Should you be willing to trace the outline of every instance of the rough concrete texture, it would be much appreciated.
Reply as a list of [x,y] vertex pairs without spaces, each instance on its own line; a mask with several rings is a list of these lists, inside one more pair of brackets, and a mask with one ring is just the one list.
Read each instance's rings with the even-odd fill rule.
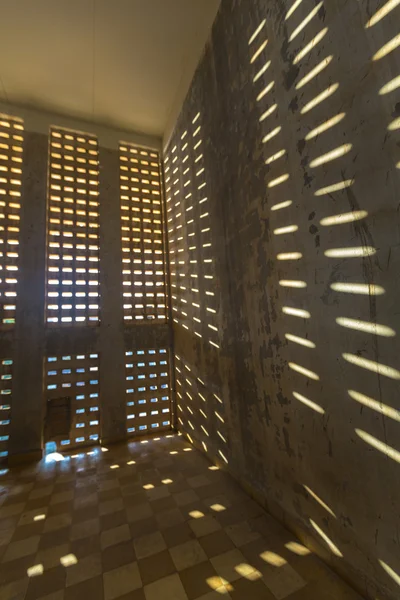
[[40,457],[42,452],[44,418],[46,410],[44,392],[44,357],[95,353],[99,353],[100,440],[110,443],[126,438],[125,351],[157,347],[170,348],[171,342],[170,328],[167,323],[132,325],[127,326],[123,323],[119,181],[119,151],[100,147],[100,315],[100,324],[96,327],[77,326],[51,327],[45,326],[46,225],[48,136],[25,130],[22,181],[19,273],[18,278],[16,323],[14,328],[0,331],[0,358],[13,359],[11,411],[8,446],[10,463],[23,459]]
[[[400,490],[399,397],[399,204],[400,180],[399,145],[400,6],[381,0],[296,0],[224,0],[166,154],[166,181],[176,364],[177,415],[179,427],[212,454],[226,460],[233,474],[368,598],[398,598],[400,572],[398,499]],[[211,288],[207,288],[200,230],[203,192],[197,184],[194,143],[186,163],[185,130],[194,138],[193,120],[199,112],[214,276]],[[218,348],[211,345],[206,311],[196,313],[191,305],[207,306],[206,289],[213,289],[218,312],[212,318],[218,330]],[[199,285],[189,286],[192,263]]]

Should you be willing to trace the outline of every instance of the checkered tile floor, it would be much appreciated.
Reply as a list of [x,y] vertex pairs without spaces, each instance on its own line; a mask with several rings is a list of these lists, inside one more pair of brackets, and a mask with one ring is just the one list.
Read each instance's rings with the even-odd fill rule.
[[360,600],[354,593],[243,492],[228,475],[222,472],[178,435],[167,435],[159,439],[138,441],[68,457],[58,462],[48,462],[10,471],[0,479],[0,596],[2,600],[196,600],[238,599],[303,600]]

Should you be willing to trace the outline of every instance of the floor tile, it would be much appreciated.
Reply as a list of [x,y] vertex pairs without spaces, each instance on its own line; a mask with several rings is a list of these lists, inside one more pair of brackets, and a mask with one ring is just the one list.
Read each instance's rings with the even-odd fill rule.
[[46,518],[43,532],[46,533],[60,529],[70,526],[72,522],[72,518],[71,514],[65,513],[63,514]]
[[129,524],[130,529],[132,538],[136,538],[159,530],[159,527],[155,517],[151,517],[141,520],[135,521]]
[[127,516],[127,520],[130,522],[139,521],[150,517],[153,515],[153,511],[151,507],[150,502],[146,502],[148,503],[140,504],[135,506],[131,506],[126,509]]
[[157,553],[161,552],[166,549],[166,544],[164,538],[160,532],[155,532],[138,538],[134,540],[134,548],[136,555],[137,559],[142,559],[150,556]]
[[139,559],[138,563],[143,585],[146,585],[171,574],[175,573],[176,569],[169,552],[166,550],[143,559]]
[[178,525],[164,529],[163,532],[163,536],[166,542],[168,548],[184,543],[191,540],[195,539],[195,535],[192,530],[187,523],[183,523]]
[[66,570],[67,575],[66,586],[68,587],[82,582],[102,574],[102,565],[100,552],[77,560],[77,563],[67,567]]
[[116,499],[110,500],[105,502],[101,502],[99,505],[99,515],[102,516],[108,514],[113,513],[122,509],[123,507],[123,502],[122,498],[118,498]]
[[153,488],[147,491],[147,496],[150,501],[158,500],[162,498],[169,497],[170,493],[166,484],[162,486],[158,486]]
[[15,560],[36,553],[39,543],[40,537],[36,535],[21,541],[13,542],[9,544],[5,553],[3,557],[3,562],[7,562],[11,560]]
[[198,501],[199,501],[199,497],[193,489],[190,489],[174,494],[174,496],[177,506],[184,506],[191,503]]
[[214,568],[210,562],[206,561],[184,570],[179,573],[184,588],[189,600],[195,600],[200,596],[222,587],[223,581],[217,574]]
[[43,564],[44,570],[56,567],[60,565],[60,559],[70,553],[70,543],[61,544],[61,545],[45,549],[46,550],[39,550],[35,557],[34,562],[36,564]]
[[79,559],[85,558],[86,557],[100,552],[101,550],[100,535],[94,535],[77,540],[71,541],[70,545],[70,549],[71,553],[75,554]]
[[187,482],[189,486],[196,489],[210,484],[210,481],[207,476],[203,475],[196,475],[198,476],[191,477],[187,479]]
[[50,505],[61,503],[73,500],[74,496],[74,492],[72,491],[67,491],[65,492],[61,492],[54,494],[52,494],[50,501]]
[[225,530],[227,534],[231,539],[235,545],[235,546],[240,547],[244,545],[254,541],[260,537],[260,535],[257,531],[253,531],[247,521],[244,521],[225,527]]
[[71,537],[70,535],[71,540],[76,540],[84,538],[93,535],[99,534],[100,528],[100,521],[97,517],[77,524],[72,525],[71,530]]
[[168,528],[179,524],[185,522],[181,512],[177,507],[173,509],[169,509],[165,511],[162,511],[156,514],[156,519],[161,530],[162,529]]
[[202,547],[209,558],[222,554],[234,549],[234,544],[225,532],[224,530],[220,530],[200,538],[199,541]]
[[[227,590],[226,586],[221,586],[221,587],[215,590],[205,594],[198,598],[197,600],[229,600],[231,597],[228,591]],[[253,600],[249,598],[248,598],[244,600]]]
[[104,596],[105,600],[112,600],[137,589],[142,587],[141,579],[137,562],[133,562],[110,571],[103,574],[104,590]]
[[72,586],[66,589],[65,593],[64,600],[104,600],[104,595],[103,580],[102,576],[97,576]]
[[[243,578],[237,580],[231,584],[232,589],[230,589],[230,597],[234,600],[275,600],[274,596],[269,592],[262,580],[257,579],[253,580]],[[309,600],[313,600],[311,597]]]
[[[212,558],[210,560],[216,570],[218,575],[227,581],[232,582],[243,576],[244,571],[241,569],[241,565],[246,565],[248,564],[244,556],[240,551],[235,549]],[[254,571],[254,568],[250,569]]]
[[207,557],[199,542],[197,540],[193,540],[171,548],[169,549],[170,553],[177,570],[180,571],[207,560]]
[[212,517],[201,517],[203,518],[195,519],[189,521],[189,525],[195,534],[197,538],[202,537],[211,533],[213,533],[221,529],[221,525]]
[[24,600],[26,592],[29,582],[27,579],[11,582],[1,587],[1,596],[2,600]]
[[144,591],[146,600],[161,600],[162,598],[174,600],[188,600],[188,598],[185,591],[178,574],[174,574],[159,580],[144,587]]
[[109,529],[114,528],[127,523],[127,515],[125,509],[108,514],[107,514],[100,517],[100,530],[103,531]]
[[115,569],[126,564],[131,563],[135,561],[135,555],[132,542],[131,540],[106,548],[102,553],[102,567],[104,572]]
[[30,579],[26,596],[26,600],[36,600],[42,597],[61,590],[65,589],[66,572],[64,567],[60,566],[51,569],[43,571],[43,574],[28,578]]
[[125,541],[130,540],[131,536],[130,530],[128,524],[126,524],[104,531],[102,531],[100,537],[102,551],[106,548],[120,543]]
[[12,504],[8,506],[3,506],[2,505],[0,514],[1,518],[2,519],[13,516],[20,515],[23,511],[26,504],[25,501],[24,503]]
[[59,590],[55,592],[53,592],[45,596],[40,597],[38,600],[65,600],[66,594],[65,596],[66,592],[63,588],[63,590]]

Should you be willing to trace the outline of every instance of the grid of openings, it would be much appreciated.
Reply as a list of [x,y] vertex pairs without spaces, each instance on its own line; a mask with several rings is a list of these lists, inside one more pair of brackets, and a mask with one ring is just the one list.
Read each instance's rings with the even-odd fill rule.
[[120,147],[121,230],[122,246],[123,301],[124,317],[125,321],[144,320],[166,320],[165,276],[161,198],[160,164],[158,153],[122,143]]
[[191,331],[198,337],[202,338],[216,348],[220,347],[218,323],[219,299],[215,291],[214,264],[206,173],[203,148],[201,115],[198,111],[190,121],[188,127],[181,133],[176,134],[164,159],[167,217],[171,275],[171,297],[174,322]]
[[17,293],[16,289],[18,268],[18,251],[20,227],[20,212],[23,139],[23,125],[20,119],[4,115],[0,115],[0,237],[0,318],[0,322],[4,327],[15,324],[16,299]]
[[55,356],[47,357],[45,368],[45,388],[46,400],[69,397],[71,401],[71,428],[69,437],[61,440],[61,446],[72,446],[95,443],[99,440],[99,392],[98,369],[98,354]]
[[167,349],[145,349],[147,350],[126,351],[126,380],[127,402],[127,433],[134,434],[170,427],[170,402],[169,379],[169,357]]
[[8,447],[10,418],[12,386],[12,369],[13,361],[9,359],[2,359],[0,365],[1,380],[0,383],[0,395],[1,393],[0,402],[0,462],[6,461],[8,453],[7,449]]
[[96,325],[99,321],[99,211],[98,192],[99,167],[97,138],[86,134],[51,128],[50,138],[48,225],[47,287],[46,310],[47,323],[51,325],[68,325],[75,324]]

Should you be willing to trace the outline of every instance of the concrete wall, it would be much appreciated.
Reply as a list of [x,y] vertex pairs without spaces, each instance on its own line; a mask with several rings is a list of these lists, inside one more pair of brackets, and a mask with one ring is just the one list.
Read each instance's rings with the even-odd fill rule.
[[[11,410],[8,446],[9,460],[11,464],[20,460],[37,459],[42,456],[44,419],[46,404],[44,393],[44,360],[46,356],[99,353],[100,440],[107,443],[126,439],[125,351],[158,347],[169,348],[172,342],[168,323],[128,325],[123,322],[120,213],[118,133],[97,129],[99,144],[100,178],[100,322],[99,326],[45,327],[46,234],[47,175],[48,163],[48,125],[65,125],[65,120],[52,116],[21,112],[16,108],[8,107],[7,114],[25,117],[20,231],[20,249],[15,327],[0,331],[0,358],[13,360]],[[93,132],[87,124],[74,122],[80,130]],[[151,145],[151,137],[145,140],[131,136],[130,141],[143,142]]]
[[[246,487],[329,563],[370,598],[397,598],[399,577],[400,407],[399,217],[400,167],[399,159],[400,69],[399,6],[381,1],[332,0],[328,2],[280,0],[224,0],[165,156],[169,239],[172,278],[178,426],[210,454],[219,458]],[[205,190],[198,185],[193,119],[200,111]],[[201,220],[205,195],[212,246],[204,247]],[[213,280],[205,280],[209,267],[202,258],[212,256]],[[209,290],[217,313],[207,312]]]

